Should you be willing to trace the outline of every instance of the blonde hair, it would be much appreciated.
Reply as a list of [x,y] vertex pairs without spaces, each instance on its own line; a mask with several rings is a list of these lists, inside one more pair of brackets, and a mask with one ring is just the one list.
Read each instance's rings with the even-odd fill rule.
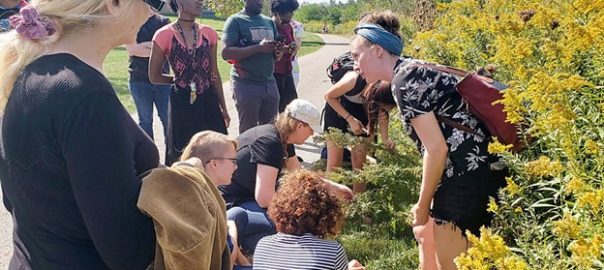
[[204,164],[209,161],[208,159],[219,157],[220,153],[224,153],[226,147],[233,146],[236,150],[238,146],[238,141],[224,134],[213,131],[206,130],[197,133],[193,135],[189,143],[185,148],[180,158],[180,161],[184,161],[193,157],[201,159]]
[[290,116],[285,112],[281,112],[275,118],[273,123],[280,135],[282,143],[284,144],[284,151],[286,151],[287,140],[290,135],[295,131],[298,124],[307,124],[301,121]]
[[[109,13],[108,6],[118,1],[112,0],[31,0],[28,5],[36,9],[40,15],[48,18],[55,24],[56,29],[55,33],[45,38],[38,40],[32,40],[21,37],[15,30],[0,34],[0,79],[0,115],[4,112],[7,102],[17,78],[23,68],[48,52],[53,44],[57,42],[65,33],[76,32],[95,25],[101,22],[108,22],[120,18],[128,18],[133,19],[131,13],[133,9],[133,2],[142,0],[119,0],[119,6],[115,6],[113,12]],[[91,31],[89,35],[95,35]],[[119,32],[124,32],[122,28]]]

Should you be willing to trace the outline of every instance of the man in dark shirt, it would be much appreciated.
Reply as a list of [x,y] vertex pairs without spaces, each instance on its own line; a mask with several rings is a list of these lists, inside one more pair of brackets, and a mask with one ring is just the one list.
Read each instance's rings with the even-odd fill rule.
[[[151,40],[157,30],[170,23],[170,19],[154,13],[141,28],[137,35],[137,44],[129,44],[125,46],[130,56],[130,60],[129,71],[130,75],[129,82],[129,88],[135,103],[139,119],[139,126],[153,139],[153,105],[154,103],[163,126],[164,134],[167,130],[168,124],[168,107],[170,91],[170,85],[152,84],[149,79],[148,74],[149,59],[152,46]],[[166,64],[164,67],[164,73],[169,73],[169,68]]]
[[19,13],[20,8],[24,7],[28,3],[24,0],[0,0],[0,33],[8,31],[12,29],[8,18],[15,14]]

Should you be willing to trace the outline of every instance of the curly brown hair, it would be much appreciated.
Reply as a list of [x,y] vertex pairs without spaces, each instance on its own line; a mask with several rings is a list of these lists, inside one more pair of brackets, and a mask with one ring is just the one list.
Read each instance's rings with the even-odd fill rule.
[[310,233],[320,238],[325,238],[328,236],[336,236],[339,232],[343,224],[344,214],[341,201],[333,194],[329,190],[326,182],[322,180],[321,175],[315,172],[307,170],[298,170],[287,173],[283,178],[284,183],[274,197],[268,209],[268,214],[275,224],[278,232],[295,235],[301,235],[306,233]]

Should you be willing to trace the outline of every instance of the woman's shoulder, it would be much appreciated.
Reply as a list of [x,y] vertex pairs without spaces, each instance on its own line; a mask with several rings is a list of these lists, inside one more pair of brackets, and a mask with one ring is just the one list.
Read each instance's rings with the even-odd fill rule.
[[216,30],[212,27],[208,25],[202,24],[198,24],[198,30],[200,34],[208,38],[213,43],[217,42],[218,40],[218,34]]
[[153,39],[155,39],[159,37],[172,36],[174,33],[173,27],[173,23],[168,23],[160,28],[156,31]]

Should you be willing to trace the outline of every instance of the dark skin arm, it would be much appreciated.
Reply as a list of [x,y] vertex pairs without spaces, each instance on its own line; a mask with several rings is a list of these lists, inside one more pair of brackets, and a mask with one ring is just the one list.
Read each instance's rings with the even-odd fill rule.
[[149,63],[149,77],[150,81],[154,84],[173,84],[173,76],[169,76],[162,73],[163,66],[166,61],[165,55],[161,49],[157,44],[153,43],[153,46],[151,52]]
[[259,53],[273,53],[275,50],[277,44],[272,41],[264,40],[259,44],[246,47],[238,47],[233,44],[227,44],[223,42],[222,56],[224,60],[231,60],[240,61]]

